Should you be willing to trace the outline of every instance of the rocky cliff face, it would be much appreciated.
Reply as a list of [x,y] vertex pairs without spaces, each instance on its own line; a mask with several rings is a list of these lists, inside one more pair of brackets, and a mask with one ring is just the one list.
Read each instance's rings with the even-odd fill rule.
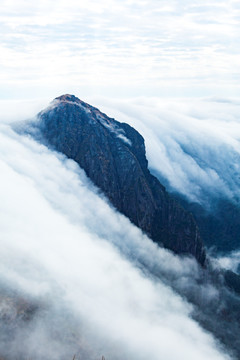
[[191,214],[183,209],[166,191],[159,181],[149,171],[145,151],[144,139],[136,130],[127,124],[118,122],[102,113],[97,109],[85,103],[72,95],[64,95],[55,99],[50,107],[38,114],[38,120],[35,124],[40,130],[47,142],[57,150],[78,163],[85,171],[88,176],[104,193],[116,209],[128,217],[133,223],[144,231],[151,239],[178,254],[192,254],[202,266],[205,261],[205,251],[199,235],[199,231]]

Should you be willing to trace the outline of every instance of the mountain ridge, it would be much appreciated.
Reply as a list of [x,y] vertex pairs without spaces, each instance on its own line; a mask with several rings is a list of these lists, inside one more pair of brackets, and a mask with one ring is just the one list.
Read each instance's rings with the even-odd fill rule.
[[37,115],[38,121],[31,121],[31,127],[39,130],[46,142],[56,150],[64,154],[69,158],[75,160],[95,185],[99,187],[108,198],[115,208],[129,218],[132,222],[146,233],[152,240],[176,253],[194,256],[200,264],[204,265],[206,258],[205,250],[199,234],[198,228],[192,215],[181,207],[166,191],[163,185],[149,171],[146,156],[144,138],[132,127],[125,123],[121,123],[114,119],[109,117],[96,108],[82,101],[73,95],[65,94],[54,99],[50,106]]

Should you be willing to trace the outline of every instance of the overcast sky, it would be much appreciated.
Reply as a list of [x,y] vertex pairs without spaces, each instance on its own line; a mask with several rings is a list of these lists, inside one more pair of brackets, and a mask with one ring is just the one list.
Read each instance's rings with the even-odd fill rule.
[[238,0],[212,0],[207,1],[183,0],[88,0],[55,0],[51,1],[41,0],[36,4],[29,0],[2,0],[0,19],[0,65],[0,86],[1,98],[19,98],[54,97],[62,93],[74,93],[81,97],[92,95],[102,95],[115,97],[152,96],[240,96],[239,76],[240,64],[239,36],[240,5]]

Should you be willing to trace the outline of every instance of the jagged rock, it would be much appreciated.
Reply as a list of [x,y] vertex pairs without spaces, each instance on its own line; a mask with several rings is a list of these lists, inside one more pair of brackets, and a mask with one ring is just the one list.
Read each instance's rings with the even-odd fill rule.
[[186,254],[193,255],[202,266],[205,261],[205,251],[195,222],[191,214],[183,209],[166,191],[159,181],[149,171],[145,151],[144,139],[135,129],[125,123],[121,123],[105,115],[96,108],[89,105],[72,95],[64,95],[55,99],[48,108],[38,114],[38,120],[33,126],[38,127],[44,137],[51,146],[71,159],[75,160],[85,171],[87,175],[104,193],[116,209],[128,217],[131,221],[145,232],[151,239],[178,254]]

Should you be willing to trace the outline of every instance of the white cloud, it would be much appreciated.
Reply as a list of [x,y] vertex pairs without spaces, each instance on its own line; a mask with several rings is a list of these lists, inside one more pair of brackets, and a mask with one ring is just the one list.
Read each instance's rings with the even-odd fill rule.
[[109,99],[93,98],[91,102],[95,104],[111,116],[121,121],[126,122],[135,127],[145,138],[147,154],[151,170],[159,172],[158,174],[171,191],[176,191],[187,196],[190,200],[207,204],[210,198],[215,199],[220,196],[235,201],[239,201],[240,195],[239,189],[240,181],[240,135],[239,108],[240,104],[238,100],[210,99],[180,99],[170,100],[157,98],[147,99],[142,98],[138,99],[116,101]]
[[[148,262],[149,268],[173,279],[184,288],[184,282],[190,274],[193,280],[199,276],[196,263],[191,259],[182,260],[165,250],[159,249],[124,217],[113,210],[93,186],[75,163],[55,154],[28,138],[21,137],[11,131],[7,125],[1,124],[0,141],[1,200],[0,204],[1,252],[1,282],[19,291],[44,305],[44,311],[37,316],[32,328],[21,328],[15,343],[16,352],[21,347],[29,357],[59,359],[72,356],[79,341],[87,359],[95,359],[104,353],[107,359],[120,359],[124,358],[139,359],[172,359],[180,356],[184,359],[227,359],[222,350],[218,350],[211,336],[203,331],[190,317],[192,307],[162,281],[143,274],[139,267],[142,261]],[[206,290],[213,301],[217,295]]]
[[38,5],[25,0],[19,0],[18,3],[4,0],[1,6],[1,60],[2,70],[0,76],[2,84],[2,92],[7,89],[11,97],[16,96],[10,88],[14,82],[15,87],[22,87],[31,96],[44,96],[47,90],[50,97],[62,85],[75,91],[80,90],[88,94],[92,92],[106,94],[156,95],[207,94],[239,94],[239,56],[238,52],[239,44],[239,9],[234,2],[229,0],[224,2],[215,1],[202,5],[185,0],[181,3],[173,1],[126,1],[106,0],[85,2],[72,0],[68,1],[41,1]]
[[218,264],[220,264],[221,267],[232,271],[236,273],[239,273],[240,267],[240,253],[239,251],[235,251],[231,253],[224,256],[219,256],[219,258],[213,260]]

